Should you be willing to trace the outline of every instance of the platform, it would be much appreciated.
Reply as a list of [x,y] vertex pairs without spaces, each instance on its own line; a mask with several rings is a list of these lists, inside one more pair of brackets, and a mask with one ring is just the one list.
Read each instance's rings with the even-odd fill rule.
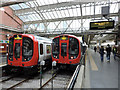
[[104,55],[104,60],[102,63],[100,59],[100,54],[98,52],[94,52],[94,50],[90,49],[88,49],[87,52],[86,64],[85,69],[85,77],[83,83],[82,88],[113,88],[118,89],[118,85],[119,87],[118,83],[118,81],[119,83],[118,78],[120,78],[119,74],[118,76],[119,68],[118,70],[118,65],[120,65],[120,62],[119,58],[116,58],[116,60],[114,60],[112,52],[111,54],[111,58],[110,62],[107,62],[106,55]]

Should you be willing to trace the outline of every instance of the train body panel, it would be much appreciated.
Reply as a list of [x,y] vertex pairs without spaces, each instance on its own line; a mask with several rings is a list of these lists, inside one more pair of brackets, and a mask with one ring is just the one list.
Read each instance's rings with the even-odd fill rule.
[[[9,44],[8,61],[7,59],[8,63],[9,66],[20,67],[30,67],[37,66],[39,62],[46,59],[50,59],[50,55],[49,57],[44,53],[43,52],[45,52],[44,49],[45,46],[46,48],[46,45],[50,45],[51,48],[51,43],[49,39],[48,38],[49,42],[47,42],[46,38],[42,37],[40,37],[28,34],[19,34],[17,35],[12,35],[14,36],[10,37],[9,42]],[[43,42],[45,39],[45,43]],[[41,53],[43,53],[43,54],[41,56]],[[40,46],[42,45],[43,47]],[[41,51],[42,50],[43,50],[42,52]],[[50,53],[51,55],[51,52]]]
[[81,57],[81,45],[80,41],[76,36],[70,35],[61,35],[59,36],[58,36],[53,39],[52,52],[52,61],[55,61],[60,64],[64,64],[75,65],[79,64]]

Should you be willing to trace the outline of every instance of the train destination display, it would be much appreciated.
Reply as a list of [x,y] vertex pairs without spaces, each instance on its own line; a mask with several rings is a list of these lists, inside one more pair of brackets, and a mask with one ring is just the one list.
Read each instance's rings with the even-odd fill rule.
[[114,21],[101,21],[97,22],[90,22],[90,30],[95,30],[108,29],[113,29],[114,27]]

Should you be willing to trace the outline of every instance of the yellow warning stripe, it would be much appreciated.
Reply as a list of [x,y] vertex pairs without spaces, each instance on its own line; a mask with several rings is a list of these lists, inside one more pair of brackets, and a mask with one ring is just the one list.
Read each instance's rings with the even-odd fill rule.
[[6,53],[8,51],[0,51],[0,53]]
[[92,56],[91,53],[88,53],[90,59],[91,67],[93,71],[98,71],[98,68],[96,64],[95,65],[95,61],[94,61]]

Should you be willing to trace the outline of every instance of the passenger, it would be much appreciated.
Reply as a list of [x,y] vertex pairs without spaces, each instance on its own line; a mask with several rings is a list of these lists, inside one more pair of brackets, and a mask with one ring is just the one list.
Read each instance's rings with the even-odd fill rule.
[[107,55],[106,53],[107,61],[111,62],[110,61],[111,49],[110,45],[108,44],[106,48]]
[[96,53],[96,49],[97,49],[95,45],[94,50]]
[[104,47],[102,45],[99,52],[100,53],[101,61],[102,63],[104,59]]
[[117,48],[118,47],[114,46],[112,52],[113,50],[114,59],[116,59]]

